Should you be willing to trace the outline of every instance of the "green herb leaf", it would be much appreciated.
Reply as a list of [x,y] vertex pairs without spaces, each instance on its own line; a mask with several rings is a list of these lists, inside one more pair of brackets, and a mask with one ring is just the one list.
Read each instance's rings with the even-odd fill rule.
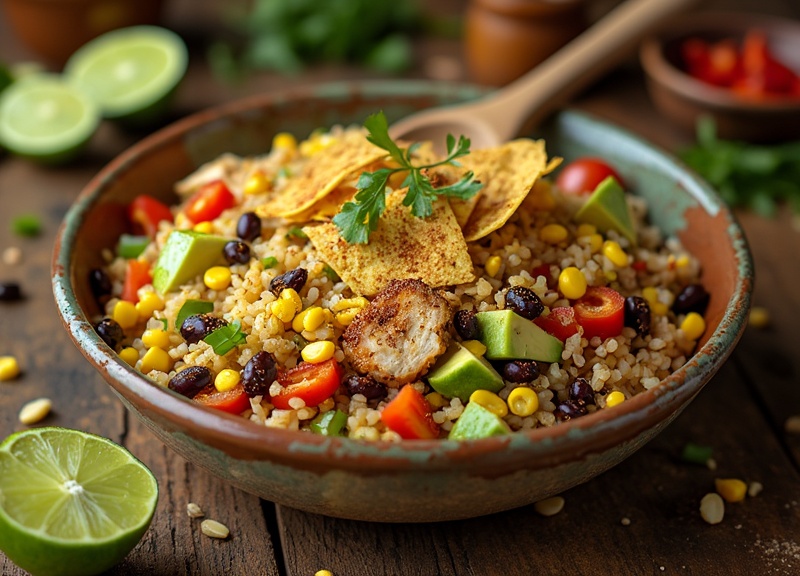
[[411,207],[412,214],[421,218],[428,218],[433,213],[433,204],[439,196],[451,196],[468,200],[481,189],[482,184],[476,181],[471,171],[464,175],[461,180],[449,186],[434,188],[426,173],[429,169],[446,164],[459,165],[456,159],[469,153],[470,139],[461,136],[457,139],[451,135],[447,135],[447,155],[445,159],[431,164],[413,165],[413,155],[419,144],[415,143],[405,149],[400,148],[389,135],[388,121],[382,111],[368,117],[364,124],[368,132],[367,140],[388,152],[389,156],[399,164],[399,168],[382,168],[370,173],[362,173],[357,183],[357,192],[353,200],[344,204],[340,212],[333,219],[333,223],[339,228],[341,236],[349,243],[367,243],[370,235],[377,227],[379,218],[385,210],[386,185],[391,175],[398,172],[408,172],[402,184],[407,190],[403,205]]
[[213,302],[195,299],[187,299],[179,310],[175,321],[178,331],[186,318],[193,315],[209,313],[213,311],[214,306]]
[[26,237],[34,237],[39,235],[42,230],[42,224],[40,218],[34,214],[25,214],[17,217],[12,220],[12,230],[16,235]]
[[286,237],[289,239],[295,238],[300,239],[307,239],[308,237],[301,227],[294,226],[287,232]]
[[681,454],[681,457],[684,461],[697,464],[706,465],[713,455],[713,451],[712,447],[699,445],[691,442],[688,442],[684,447]]
[[342,280],[333,268],[326,263],[323,268],[323,274],[334,284]]
[[241,330],[241,321],[237,319],[232,322],[213,331],[202,339],[212,347],[215,353],[219,355],[224,355],[239,345],[246,341],[246,335]]
[[117,256],[127,259],[136,258],[146,249],[150,242],[149,237],[145,236],[132,235],[128,234],[122,234],[118,240],[117,249]]

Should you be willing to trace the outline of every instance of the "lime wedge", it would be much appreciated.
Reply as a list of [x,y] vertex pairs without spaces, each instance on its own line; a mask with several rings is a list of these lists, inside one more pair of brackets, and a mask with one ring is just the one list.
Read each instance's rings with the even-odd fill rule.
[[157,117],[165,110],[171,96],[185,74],[188,62],[188,53],[185,43],[178,35],[164,28],[153,26],[135,26],[108,32],[92,40],[77,50],[70,58],[65,66],[64,73],[70,81],[91,96],[100,107],[104,118],[144,122]]
[[9,436],[0,446],[0,547],[10,560],[34,576],[87,576],[103,572],[121,561],[137,544],[149,526],[157,503],[158,491],[156,479],[148,469],[124,448],[104,438],[76,430],[50,427],[25,430]]
[[54,75],[43,74],[25,77],[13,83],[0,94],[0,144],[15,154],[46,162],[57,163],[73,158],[84,148],[97,128],[100,119],[97,107],[87,96]]

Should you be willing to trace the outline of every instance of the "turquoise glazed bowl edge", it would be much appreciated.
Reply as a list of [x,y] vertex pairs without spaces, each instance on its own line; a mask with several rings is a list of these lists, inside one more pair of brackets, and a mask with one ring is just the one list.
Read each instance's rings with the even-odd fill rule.
[[221,153],[256,154],[268,150],[275,132],[290,131],[302,138],[318,127],[362,122],[370,114],[382,108],[391,120],[422,108],[479,97],[483,93],[475,87],[404,81],[331,84],[248,98],[192,115],[146,138],[111,162],[84,189],[61,225],[53,257],[53,291],[64,326],[75,343],[129,410],[142,420],[154,434],[183,457],[247,491],[277,503],[320,514],[371,521],[410,522],[441,521],[485,515],[535,502],[588,480],[627,458],[669,424],[714,375],[734,348],[744,328],[752,294],[753,266],[745,237],[732,215],[709,187],[674,158],[642,140],[599,119],[572,111],[560,112],[531,137],[545,137],[549,154],[569,159],[586,154],[605,156],[617,166],[628,183],[657,207],[655,225],[678,237],[704,264],[704,283],[711,293],[706,336],[688,363],[654,388],[614,407],[552,427],[477,441],[405,441],[397,444],[363,442],[267,428],[201,406],[149,381],[120,360],[95,333],[90,322],[99,313],[88,285],[88,271],[100,264],[100,248],[113,246],[124,225],[124,206],[145,186],[153,195],[170,200],[172,183]]

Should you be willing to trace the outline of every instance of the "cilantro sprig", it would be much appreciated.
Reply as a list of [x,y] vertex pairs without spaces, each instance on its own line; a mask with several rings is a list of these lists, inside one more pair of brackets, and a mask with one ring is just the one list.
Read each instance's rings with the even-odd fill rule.
[[460,166],[456,159],[469,154],[470,140],[462,135],[457,139],[449,133],[446,140],[447,154],[443,160],[428,164],[415,165],[412,158],[421,143],[413,143],[407,148],[401,148],[390,136],[386,117],[382,111],[368,117],[364,123],[368,133],[367,140],[386,151],[399,166],[391,168],[381,168],[373,172],[365,172],[360,175],[354,200],[345,203],[340,212],[333,219],[333,223],[339,228],[340,234],[348,243],[367,244],[371,233],[377,228],[378,222],[386,207],[386,188],[389,177],[398,172],[408,172],[400,187],[408,189],[403,201],[403,206],[410,206],[412,214],[421,218],[427,218],[432,214],[434,201],[440,196],[448,196],[466,200],[475,195],[483,185],[475,180],[474,173],[470,170],[457,182],[451,185],[435,188],[424,171],[446,164]]

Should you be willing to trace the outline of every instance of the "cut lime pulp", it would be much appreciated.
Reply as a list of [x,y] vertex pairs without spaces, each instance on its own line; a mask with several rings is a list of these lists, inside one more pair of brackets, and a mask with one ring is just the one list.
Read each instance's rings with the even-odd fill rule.
[[100,118],[98,108],[85,94],[66,83],[59,76],[44,74],[25,77],[16,81],[0,94],[0,144],[15,154],[42,161],[56,163],[71,159],[83,149],[97,128]]
[[50,427],[25,430],[9,436],[0,446],[0,547],[10,560],[34,576],[87,576],[101,573],[120,562],[137,544],[149,526],[157,503],[158,491],[156,479],[146,467],[124,448],[104,438],[76,430]]
[[109,119],[146,122],[160,115],[186,72],[188,57],[186,45],[178,35],[167,29],[155,26],[135,26],[108,32],[90,41],[75,52],[67,62],[64,72],[69,81],[82,89],[98,104],[104,117]]

